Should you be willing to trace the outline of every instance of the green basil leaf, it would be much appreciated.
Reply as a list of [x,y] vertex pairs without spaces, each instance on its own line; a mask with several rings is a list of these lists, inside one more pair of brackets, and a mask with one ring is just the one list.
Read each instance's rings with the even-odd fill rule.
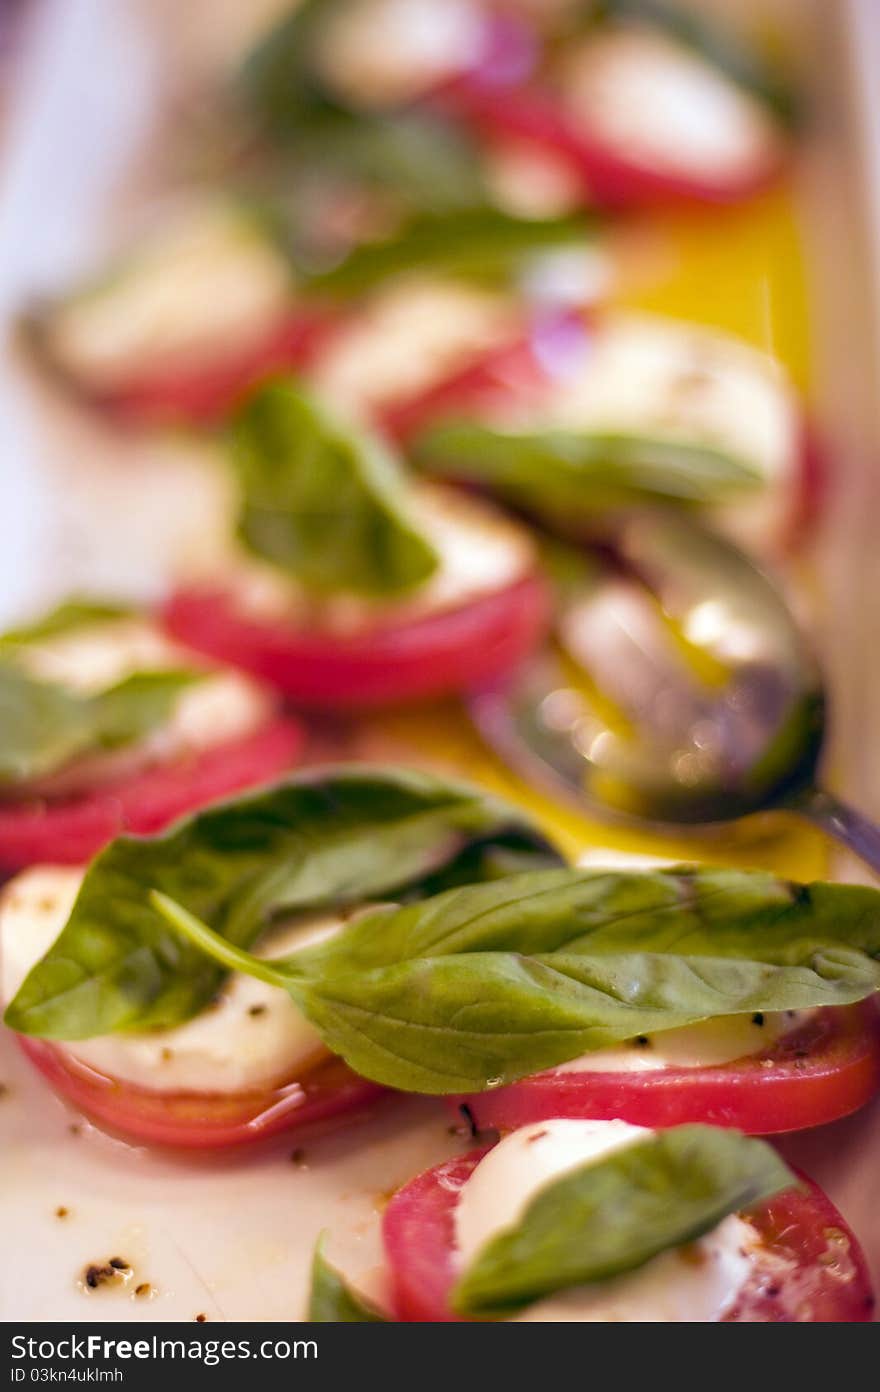
[[366,1303],[346,1285],[338,1273],[326,1260],[323,1253],[324,1239],[323,1234],[316,1246],[311,1269],[311,1284],[307,1317],[308,1322],[388,1322],[385,1317]]
[[312,60],[312,47],[317,29],[329,12],[347,0],[303,0],[294,9],[273,26],[248,55],[239,74],[237,85],[241,100],[267,132],[279,138],[287,137],[300,131],[325,109],[332,109],[338,105],[317,77]]
[[2,661],[0,665],[0,787],[9,790],[55,773],[79,757],[116,749],[142,740],[169,718],[184,689],[203,674],[170,670],[135,674],[103,692],[85,694],[32,678],[12,662]]
[[606,1280],[636,1270],[661,1253],[697,1240],[731,1214],[742,1212],[796,1184],[796,1178],[769,1144],[732,1130],[688,1124],[666,1130],[561,1176],[538,1191],[516,1226],[502,1232],[486,1244],[454,1287],[451,1304],[458,1313],[471,1316],[504,1315],[557,1292]]
[[297,577],[308,588],[319,591],[344,590],[377,595],[398,593],[426,581],[438,566],[435,551],[408,520],[398,501],[406,486],[391,452],[373,435],[344,430],[290,382],[277,381],[262,388],[244,407],[236,419],[233,456],[242,490],[239,536],[252,551]]
[[239,96],[270,148],[262,157],[263,175],[277,191],[285,186],[297,190],[300,199],[308,199],[311,180],[324,188],[336,178],[397,196],[409,210],[438,211],[478,206],[487,202],[487,190],[474,140],[464,127],[437,109],[412,108],[378,111],[354,110],[323,84],[311,60],[314,31],[337,0],[306,0],[269,33],[245,62],[238,83]]
[[711,64],[733,82],[771,108],[779,119],[788,124],[794,123],[800,114],[800,101],[791,86],[771,63],[737,38],[735,34],[692,6],[680,6],[667,0],[588,0],[582,8],[588,18],[598,22],[630,23],[658,28]]
[[69,599],[35,622],[9,630],[0,636],[0,648],[28,645],[78,629],[104,623],[129,618],[138,612],[134,607],[114,602],[97,600],[86,597]]
[[513,277],[536,255],[562,246],[583,245],[597,224],[586,213],[555,219],[522,219],[485,205],[419,216],[409,220],[397,234],[383,241],[360,244],[337,266],[313,279],[312,286],[322,292],[342,295],[359,294],[383,282],[389,276],[411,271],[430,270],[495,282]]
[[277,785],[198,812],[154,838],[120,837],[99,855],[87,871],[69,921],[51,949],[33,969],[6,1012],[7,1023],[20,1032],[55,1038],[86,1038],[118,1030],[176,1025],[199,1011],[213,994],[223,973],[200,951],[187,945],[147,900],[154,887],[213,925],[223,937],[241,947],[250,945],[275,915],[357,904],[410,890],[476,847],[509,849],[544,865],[560,859],[524,816],[507,804],[465,784],[400,768],[364,765],[308,771]]
[[326,187],[329,178],[344,179],[393,196],[410,213],[440,214],[486,205],[488,198],[481,169],[472,141],[462,128],[443,118],[438,111],[414,110],[389,114],[353,114],[342,111],[325,112],[311,122],[286,149],[283,157],[303,181],[311,176]]
[[414,460],[425,472],[483,485],[514,505],[551,524],[575,529],[603,510],[653,500],[683,505],[713,505],[762,486],[761,475],[747,463],[717,449],[700,444],[622,433],[550,430],[535,432],[505,432],[474,422],[451,422],[428,427],[412,445]]
[[798,887],[764,872],[688,867],[651,873],[563,870],[539,871],[457,889],[400,909],[366,914],[329,942],[266,965],[220,941],[208,928],[162,908],[182,936],[227,966],[285,985],[331,1049],[363,1075],[400,1090],[428,1093],[465,1093],[499,1085],[625,1040],[725,1015],[851,1004],[880,989],[880,892],[869,887],[818,883]]

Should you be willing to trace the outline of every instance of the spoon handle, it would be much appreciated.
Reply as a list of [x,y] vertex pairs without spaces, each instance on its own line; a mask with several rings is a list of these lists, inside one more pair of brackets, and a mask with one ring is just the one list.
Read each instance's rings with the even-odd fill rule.
[[864,815],[821,788],[811,787],[800,794],[789,804],[792,809],[816,825],[834,839],[845,846],[880,876],[880,827]]

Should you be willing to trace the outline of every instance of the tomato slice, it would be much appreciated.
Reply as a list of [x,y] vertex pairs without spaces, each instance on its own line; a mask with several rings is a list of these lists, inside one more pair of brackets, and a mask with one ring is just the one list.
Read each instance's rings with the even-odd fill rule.
[[273,719],[252,734],[208,748],[192,757],[153,766],[85,795],[23,803],[0,803],[0,867],[13,871],[38,863],[81,864],[90,860],[108,841],[125,832],[150,835],[189,811],[247,787],[270,781],[297,762],[305,742],[302,727],[296,720],[286,717]]
[[722,206],[742,202],[769,187],[777,180],[785,163],[782,153],[775,150],[741,171],[713,178],[653,167],[580,125],[575,126],[547,93],[528,85],[516,89],[487,85],[464,85],[450,94],[450,100],[462,118],[469,123],[490,148],[513,144],[567,167],[581,187],[583,204],[610,208],[653,207],[689,202]]
[[293,312],[258,340],[236,351],[227,349],[221,358],[194,364],[184,370],[158,369],[97,397],[98,403],[125,423],[154,426],[191,422],[209,424],[221,420],[255,384],[263,379],[283,370],[305,368],[325,346],[336,327],[337,318],[326,312],[313,309]]
[[[725,1322],[865,1322],[872,1318],[874,1300],[865,1260],[856,1239],[826,1195],[809,1180],[801,1180],[805,1188],[786,1191],[748,1216],[761,1235],[767,1260],[756,1259],[752,1274],[725,1318]],[[451,1322],[457,1319],[449,1304],[449,1294],[456,1278],[454,1255],[454,1212],[460,1190],[485,1152],[485,1147],[430,1169],[403,1187],[391,1200],[384,1214],[383,1237],[391,1275],[394,1307],[398,1318],[405,1322]]]
[[168,631],[187,646],[262,677],[302,705],[351,710],[389,705],[453,693],[479,685],[509,671],[538,644],[546,629],[550,611],[549,590],[542,577],[534,574],[469,603],[421,617],[342,636],[249,618],[237,612],[234,595],[220,588],[184,589],[173,595],[163,612]]
[[308,1128],[311,1134],[366,1108],[386,1090],[357,1076],[339,1058],[330,1058],[309,1068],[301,1078],[263,1090],[236,1094],[163,1093],[140,1088],[108,1078],[67,1054],[62,1048],[42,1040],[17,1035],[20,1048],[60,1096],[69,1101],[105,1129],[142,1143],[189,1149],[222,1149],[254,1143],[287,1130]]
[[874,1000],[843,1008],[827,1008],[762,1053],[708,1068],[671,1068],[641,1072],[568,1071],[550,1070],[504,1087],[453,1100],[467,1105],[478,1129],[513,1130],[529,1122],[553,1118],[618,1119],[655,1129],[694,1122],[733,1127],[751,1134],[765,1135],[799,1130],[830,1122],[859,1109],[880,1089],[880,1013]]

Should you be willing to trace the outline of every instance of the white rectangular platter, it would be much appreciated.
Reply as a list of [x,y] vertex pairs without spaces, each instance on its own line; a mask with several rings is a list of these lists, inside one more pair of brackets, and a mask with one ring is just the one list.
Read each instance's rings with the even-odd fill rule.
[[[302,1315],[310,1251],[321,1228],[334,1231],[331,1253],[356,1273],[378,1262],[377,1224],[383,1196],[418,1169],[462,1147],[441,1104],[399,1102],[360,1127],[309,1145],[293,1159],[291,1140],[243,1160],[210,1162],[159,1157],[103,1137],[67,1110],[35,1079],[8,1034],[0,1038],[0,1228],[4,1235],[0,1282],[0,1318],[7,1320],[285,1320]],[[880,670],[874,650],[880,557],[871,536],[879,513],[880,422],[877,418],[877,267],[871,260],[872,228],[880,229],[880,184],[872,142],[880,128],[880,93],[867,76],[880,70],[880,38],[874,0],[807,3],[779,4],[781,19],[795,25],[824,111],[804,180],[804,208],[812,249],[821,396],[839,444],[840,482],[822,539],[819,561],[828,617],[823,647],[834,693],[836,781],[841,791],[880,813]],[[187,85],[203,79],[277,0],[248,5],[222,0],[45,0],[35,8],[0,168],[0,313],[5,321],[18,305],[94,258],[151,187],[150,138]],[[110,586],[146,596],[157,591],[169,560],[198,543],[208,502],[201,460],[178,445],[121,441],[31,376],[10,343],[4,351],[0,389],[0,625],[28,606],[75,588]],[[880,1280],[880,1103],[848,1121],[793,1142],[785,1149],[829,1189],[865,1244]],[[111,1289],[88,1290],[84,1268],[118,1255],[131,1265],[131,1276]]]

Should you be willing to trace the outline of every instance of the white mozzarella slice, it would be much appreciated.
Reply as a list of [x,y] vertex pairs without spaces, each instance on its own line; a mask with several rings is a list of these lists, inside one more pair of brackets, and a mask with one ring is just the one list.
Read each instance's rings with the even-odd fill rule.
[[707,446],[723,451],[751,467],[764,487],[724,505],[717,513],[726,530],[744,543],[762,547],[776,539],[798,483],[801,424],[798,403],[782,367],[776,360],[724,332],[705,326],[636,313],[620,313],[607,317],[587,342],[582,353],[557,375],[538,409],[532,403],[507,415],[505,423],[522,428],[590,429]]
[[[318,1034],[285,992],[235,972],[227,977],[215,1003],[177,1028],[106,1036],[59,1045],[73,1058],[104,1075],[135,1086],[161,1092],[239,1093],[295,1079],[296,1074],[328,1055]],[[21,874],[6,887],[0,906],[0,944],[4,1000],[9,1002],[33,965],[48,950],[69,916],[83,873],[75,868],[39,867]],[[264,957],[281,956],[329,937],[342,926],[338,918],[323,917],[273,930],[257,951]]]
[[[517,1317],[522,1321],[646,1322],[715,1321],[731,1306],[750,1269],[750,1250],[758,1243],[754,1229],[733,1215],[695,1243],[660,1255],[629,1275],[560,1293],[533,1305]],[[619,1121],[597,1122],[556,1119],[525,1126],[505,1137],[479,1163],[460,1192],[454,1215],[457,1263],[463,1271],[494,1236],[518,1224],[531,1201],[545,1186],[587,1163],[596,1162],[653,1134],[649,1130]]]
[[320,76],[334,92],[357,107],[380,108],[407,103],[448,78],[474,65],[480,57],[486,25],[479,6],[472,0],[352,0],[329,11],[318,32],[312,55]]
[[126,262],[101,283],[52,308],[44,327],[46,345],[56,361],[95,391],[111,390],[142,375],[198,366],[207,359],[213,363],[240,352],[264,336],[283,315],[291,297],[291,274],[283,253],[243,215],[213,206],[179,210],[151,233]]
[[366,415],[396,400],[412,396],[483,353],[516,337],[521,330],[520,314],[507,296],[447,280],[423,277],[404,277],[374,295],[328,347],[312,376],[324,398],[351,413]]
[[534,543],[526,530],[487,503],[438,484],[414,484],[408,499],[410,516],[438,552],[439,562],[436,572],[416,590],[401,599],[379,601],[352,594],[340,594],[316,600],[307,597],[301,588],[274,569],[242,558],[230,569],[238,608],[252,618],[270,621],[291,621],[341,636],[374,626],[410,621],[465,605],[510,586],[531,572],[537,563]]
[[732,336],[711,328],[650,315],[622,313],[608,317],[590,338],[580,358],[565,375],[560,375],[542,403],[542,419],[561,429],[590,428],[700,443],[722,450],[752,466],[770,484],[786,478],[792,470],[797,442],[797,406],[780,363]]
[[[122,777],[154,763],[169,761],[247,736],[268,720],[275,699],[254,681],[234,671],[210,671],[182,691],[168,720],[139,743],[112,752],[85,756],[28,788],[50,797],[66,795]],[[16,648],[15,661],[34,677],[89,694],[117,684],[136,671],[198,668],[202,661],[173,643],[148,621],[137,617],[95,623]]]
[[560,94],[570,121],[623,157],[662,174],[687,176],[710,186],[723,186],[761,174],[779,158],[782,137],[776,120],[760,101],[730,81],[724,73],[670,38],[653,31],[627,27],[594,35],[567,53],[559,68]]
[[620,1047],[593,1051],[561,1065],[554,1072],[652,1072],[670,1068],[701,1068],[718,1066],[764,1052],[787,1035],[800,1028],[816,1014],[814,1009],[727,1016],[641,1037],[646,1043],[631,1041]]

